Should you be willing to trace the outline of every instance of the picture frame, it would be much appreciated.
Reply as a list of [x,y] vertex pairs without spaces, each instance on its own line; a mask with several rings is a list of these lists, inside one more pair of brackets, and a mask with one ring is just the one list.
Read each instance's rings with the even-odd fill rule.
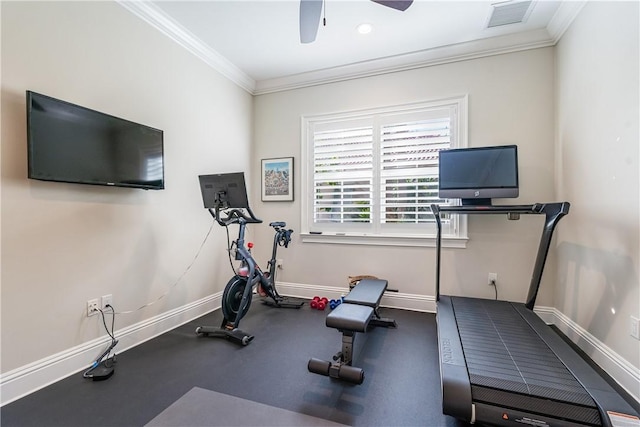
[[285,157],[281,158],[276,158],[262,159],[261,164],[261,187],[262,201],[293,201],[294,197],[293,193],[294,189],[294,161],[293,157]]

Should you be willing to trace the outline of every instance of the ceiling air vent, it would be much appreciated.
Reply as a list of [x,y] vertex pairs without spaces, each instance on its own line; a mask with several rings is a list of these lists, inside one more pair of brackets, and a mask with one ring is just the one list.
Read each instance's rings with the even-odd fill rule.
[[533,1],[508,1],[510,2],[505,2],[493,4],[493,9],[487,25],[488,28],[496,27],[511,24],[524,22],[528,16],[529,13],[532,8]]

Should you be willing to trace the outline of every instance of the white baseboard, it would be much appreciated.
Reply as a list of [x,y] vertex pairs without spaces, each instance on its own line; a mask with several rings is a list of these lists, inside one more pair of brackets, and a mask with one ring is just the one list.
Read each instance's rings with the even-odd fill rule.
[[640,369],[634,366],[579,325],[555,308],[549,307],[537,307],[533,310],[548,324],[553,324],[593,360],[599,366],[605,371],[640,404]]
[[[329,299],[337,299],[349,292],[348,284],[343,287],[333,287],[292,283],[282,282],[278,282],[277,287],[280,294],[298,298],[312,299],[315,296],[326,297]],[[395,292],[388,292],[384,294],[381,303],[381,307],[393,308],[423,312],[436,312],[436,305],[434,296],[428,296]]]
[[[47,386],[59,380],[88,368],[93,361],[102,353],[110,340],[107,335],[0,375],[0,407]],[[621,357],[594,337],[588,332],[554,308],[546,307],[536,307],[535,311],[546,323],[555,325],[607,372],[632,396],[640,402],[640,370]],[[203,315],[220,308],[222,291],[215,294],[117,331],[115,335],[118,340],[117,353],[125,351]],[[436,313],[436,303],[433,296],[388,292],[382,299],[382,307]],[[278,289],[281,294],[287,296],[308,299],[318,296],[337,299],[348,292],[348,286],[340,287],[332,287],[282,282],[278,282]]]
[[[0,375],[0,407],[67,377],[87,369],[93,362],[108,346],[111,339],[106,335],[64,351],[55,354]],[[114,352],[120,353],[212,311],[220,307],[222,291],[218,293],[119,330],[115,330],[115,336],[119,342]]]

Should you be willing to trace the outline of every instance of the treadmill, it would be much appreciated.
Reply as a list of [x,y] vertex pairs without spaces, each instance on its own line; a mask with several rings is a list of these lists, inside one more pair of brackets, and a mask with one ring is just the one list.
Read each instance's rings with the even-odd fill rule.
[[[436,255],[436,280],[437,324],[443,407],[443,413],[467,422],[505,426],[595,426],[628,427],[640,425],[638,414],[575,350],[537,316],[533,310],[553,232],[559,220],[569,212],[569,202],[503,206],[448,206],[430,205],[437,223]],[[440,295],[441,213],[478,214],[507,214],[509,219],[518,219],[521,214],[544,214],[545,221],[526,302],[522,303],[475,298]]]

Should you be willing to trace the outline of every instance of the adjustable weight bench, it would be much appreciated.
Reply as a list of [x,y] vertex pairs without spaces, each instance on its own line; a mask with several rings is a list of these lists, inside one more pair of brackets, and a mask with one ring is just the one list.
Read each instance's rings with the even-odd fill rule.
[[369,279],[364,279],[345,297],[343,302],[327,315],[325,323],[327,327],[338,329],[342,334],[342,348],[333,358],[333,362],[313,358],[309,360],[308,365],[309,372],[347,381],[357,384],[362,384],[364,377],[364,372],[362,368],[352,366],[354,340],[357,332],[364,333],[372,326],[397,327],[395,320],[380,317],[378,312],[379,304],[388,284],[387,280]]
[[374,279],[362,279],[344,298],[343,303],[367,306],[372,307],[374,316],[371,320],[372,326],[397,327],[395,320],[386,318],[381,318],[378,312],[379,305],[382,297],[385,291],[392,291],[387,288],[388,283],[386,280]]

